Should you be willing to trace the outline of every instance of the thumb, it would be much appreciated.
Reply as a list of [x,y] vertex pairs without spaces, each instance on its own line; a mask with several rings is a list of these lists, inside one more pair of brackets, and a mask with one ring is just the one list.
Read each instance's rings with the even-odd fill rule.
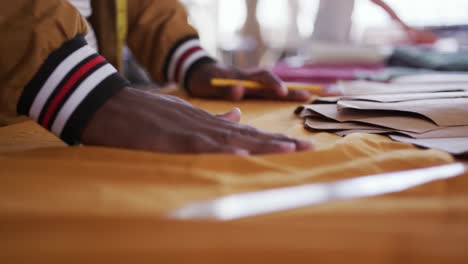
[[237,123],[239,123],[241,118],[241,111],[240,109],[236,107],[231,110],[230,111],[223,114],[217,115],[217,117],[225,120]]

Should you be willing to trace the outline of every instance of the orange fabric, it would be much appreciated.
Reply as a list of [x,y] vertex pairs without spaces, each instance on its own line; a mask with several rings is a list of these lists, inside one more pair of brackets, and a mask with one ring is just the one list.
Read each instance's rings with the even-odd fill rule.
[[92,147],[65,147],[60,141],[32,122],[0,128],[0,247],[0,263],[32,262],[48,264],[52,261],[72,263],[152,263],[156,261],[171,262],[236,263],[283,262],[308,263],[315,260],[327,263],[337,263],[350,260],[361,263],[441,263],[466,263],[468,256],[466,249],[468,241],[468,175],[449,180],[435,182],[400,193],[377,197],[333,203],[276,214],[224,223],[214,222],[179,222],[160,219],[165,213],[189,202],[211,198],[230,193],[322,181],[329,181],[369,174],[431,166],[453,162],[453,158],[445,153],[433,150],[419,150],[407,144],[393,142],[382,136],[358,134],[342,138],[326,133],[313,134],[303,130],[301,120],[291,114],[296,105],[289,103],[248,101],[240,103],[198,100],[191,100],[195,104],[216,113],[228,110],[238,104],[244,112],[243,122],[260,128],[316,140],[318,150],[301,153],[252,157],[240,157],[221,155],[173,155]]

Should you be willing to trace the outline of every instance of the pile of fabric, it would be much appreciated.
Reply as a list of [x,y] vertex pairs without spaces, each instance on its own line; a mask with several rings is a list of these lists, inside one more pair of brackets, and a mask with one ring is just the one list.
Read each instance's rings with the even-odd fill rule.
[[468,76],[461,74],[428,74],[410,78],[395,79],[392,83],[383,83],[367,81],[359,81],[343,82],[338,85],[344,95],[336,97],[327,97],[319,98],[311,104],[303,105],[295,111],[303,119],[306,128],[313,131],[322,131],[333,132],[341,136],[359,132],[378,134],[386,134],[395,140],[414,144],[425,147],[439,149],[455,155],[464,155],[468,154],[468,87],[468,82],[463,79]]

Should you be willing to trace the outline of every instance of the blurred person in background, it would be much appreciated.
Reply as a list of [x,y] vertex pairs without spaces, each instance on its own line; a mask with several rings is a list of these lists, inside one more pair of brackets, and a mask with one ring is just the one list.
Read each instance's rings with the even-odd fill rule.
[[[288,91],[277,77],[264,70],[245,71],[217,63],[200,45],[197,33],[187,22],[187,15],[181,4],[174,0],[18,0],[14,1],[3,1],[0,5],[0,31],[5,37],[0,45],[0,123],[8,124],[19,115],[28,116],[69,144],[85,144],[176,153],[228,153],[245,155],[252,154],[293,152],[312,148],[310,143],[281,135],[264,132],[239,124],[240,112],[238,108],[219,116],[212,115],[178,98],[133,89],[121,75],[123,47],[126,43],[137,59],[158,83],[177,83],[193,96],[234,100],[238,100],[249,97],[303,101],[309,99],[309,94],[301,91]],[[261,82],[267,89],[249,91],[240,86],[216,88],[209,85],[212,77],[247,79]]]
[[[352,21],[352,15],[355,4],[355,0],[320,0],[319,9],[315,23],[313,38],[315,40],[339,43],[348,43],[350,39],[350,32]],[[437,41],[437,37],[432,31],[418,29],[411,27],[404,22],[391,7],[382,0],[370,0],[375,4],[383,9],[390,17],[394,21],[399,25],[406,34],[408,42],[414,44],[431,44]]]

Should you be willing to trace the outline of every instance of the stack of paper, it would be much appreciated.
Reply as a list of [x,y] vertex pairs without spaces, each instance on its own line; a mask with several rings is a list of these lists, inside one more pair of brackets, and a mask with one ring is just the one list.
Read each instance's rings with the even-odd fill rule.
[[403,82],[393,83],[380,83],[364,81],[340,83],[344,96],[338,97],[328,97],[320,98],[312,104],[304,105],[295,112],[305,120],[305,127],[311,130],[332,132],[342,136],[359,132],[389,135],[394,140],[410,143],[424,147],[440,149],[455,155],[468,155],[468,82],[455,82],[407,83]]

